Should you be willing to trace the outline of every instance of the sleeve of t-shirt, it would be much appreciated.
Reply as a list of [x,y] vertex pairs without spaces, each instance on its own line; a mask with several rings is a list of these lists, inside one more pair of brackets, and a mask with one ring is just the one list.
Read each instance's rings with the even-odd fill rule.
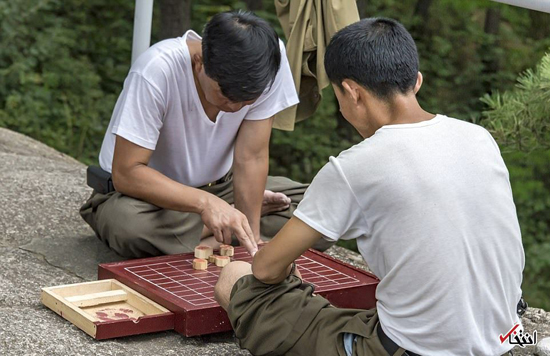
[[366,224],[364,220],[363,212],[355,195],[338,162],[338,158],[330,157],[329,161],[318,173],[313,180],[306,192],[303,199],[294,212],[295,216],[330,240],[349,239],[356,238],[364,233],[362,228]]
[[163,123],[164,107],[164,102],[161,91],[138,73],[131,72],[125,80],[123,89],[115,110],[115,122],[112,129],[112,133],[122,137],[129,141],[147,149],[154,150],[156,146]]
[[245,120],[263,120],[271,117],[283,110],[299,103],[299,99],[295,87],[289,63],[286,54],[285,48],[281,40],[280,42],[281,58],[280,68],[272,84],[256,101],[251,107],[245,117]]

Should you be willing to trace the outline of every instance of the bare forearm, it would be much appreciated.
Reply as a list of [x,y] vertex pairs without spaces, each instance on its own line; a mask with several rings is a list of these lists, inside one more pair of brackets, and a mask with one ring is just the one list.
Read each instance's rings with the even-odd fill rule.
[[262,283],[269,284],[277,284],[281,282],[287,278],[290,274],[292,267],[292,263],[291,263],[285,268],[279,268],[272,276],[267,276],[261,277],[261,279],[255,274],[254,274],[256,278],[260,280]]
[[253,273],[256,278],[266,284],[275,284],[281,282],[289,275],[292,261],[294,261],[305,251],[323,236],[320,233],[310,227],[294,216],[283,227],[270,243],[267,244],[255,255],[252,266]]
[[268,171],[268,156],[238,162],[237,160],[234,165],[234,193],[235,207],[246,215],[256,239],[259,240],[260,236],[260,220],[261,210]]
[[140,164],[127,169],[123,172],[119,172],[113,171],[113,180],[116,190],[126,195],[149,202],[162,208],[179,211],[188,212],[200,213],[207,204],[209,199],[214,198],[208,192],[181,184],[167,177],[161,173],[145,165]]
[[[252,270],[255,277],[265,284],[276,284],[281,282],[289,275],[292,263],[299,255],[302,251],[293,251],[294,246],[290,247],[275,243],[275,239],[263,247],[255,256],[252,266]],[[287,233],[291,230],[283,228],[275,238],[283,234]]]

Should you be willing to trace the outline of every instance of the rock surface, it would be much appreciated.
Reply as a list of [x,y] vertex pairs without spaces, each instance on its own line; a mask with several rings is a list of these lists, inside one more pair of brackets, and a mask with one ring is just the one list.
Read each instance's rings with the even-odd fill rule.
[[[85,185],[85,166],[73,159],[21,134],[0,128],[0,188],[0,294],[0,354],[5,355],[221,355],[249,355],[247,351],[240,350],[232,333],[186,338],[172,331],[116,339],[98,342],[42,305],[40,301],[40,288],[45,287],[96,280],[98,263],[123,260],[100,243],[78,214],[78,209],[91,192]],[[550,314],[538,309],[530,308],[522,320],[528,333],[537,330],[539,341],[550,336]],[[333,256],[361,268],[367,268],[359,255],[343,248],[333,247],[327,252]],[[534,355],[535,347],[514,350],[514,355]]]
[[539,356],[550,356],[550,338],[545,338],[538,343],[536,347],[536,351],[535,354]]

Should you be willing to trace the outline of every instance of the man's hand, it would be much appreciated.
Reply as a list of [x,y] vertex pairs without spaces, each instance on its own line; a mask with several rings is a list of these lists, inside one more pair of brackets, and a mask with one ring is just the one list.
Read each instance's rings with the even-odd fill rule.
[[235,235],[239,241],[240,245],[245,247],[252,257],[258,251],[258,247],[246,216],[223,200],[213,195],[209,200],[206,206],[200,213],[202,221],[205,225],[213,234],[216,240],[221,243],[230,244],[232,239],[232,235]]

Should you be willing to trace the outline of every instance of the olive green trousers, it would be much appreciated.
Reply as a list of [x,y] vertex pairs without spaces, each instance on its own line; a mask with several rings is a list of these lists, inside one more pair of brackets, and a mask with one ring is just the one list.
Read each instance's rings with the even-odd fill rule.
[[[201,218],[198,214],[164,209],[141,200],[126,196],[118,192],[113,192],[106,194],[101,194],[94,191],[91,196],[83,205],[80,210],[81,217],[91,226],[98,238],[110,248],[123,257],[135,258],[191,252],[199,244],[203,225]],[[282,192],[290,198],[292,202],[288,209],[263,216],[260,222],[260,231],[262,239],[267,240],[273,237],[291,217],[308,186],[307,184],[298,183],[284,177],[271,177],[267,178],[266,189],[276,192]],[[200,188],[219,197],[230,204],[234,204],[233,193],[233,181],[231,176],[226,182]],[[332,244],[323,240],[316,248],[320,250],[327,249]]]

